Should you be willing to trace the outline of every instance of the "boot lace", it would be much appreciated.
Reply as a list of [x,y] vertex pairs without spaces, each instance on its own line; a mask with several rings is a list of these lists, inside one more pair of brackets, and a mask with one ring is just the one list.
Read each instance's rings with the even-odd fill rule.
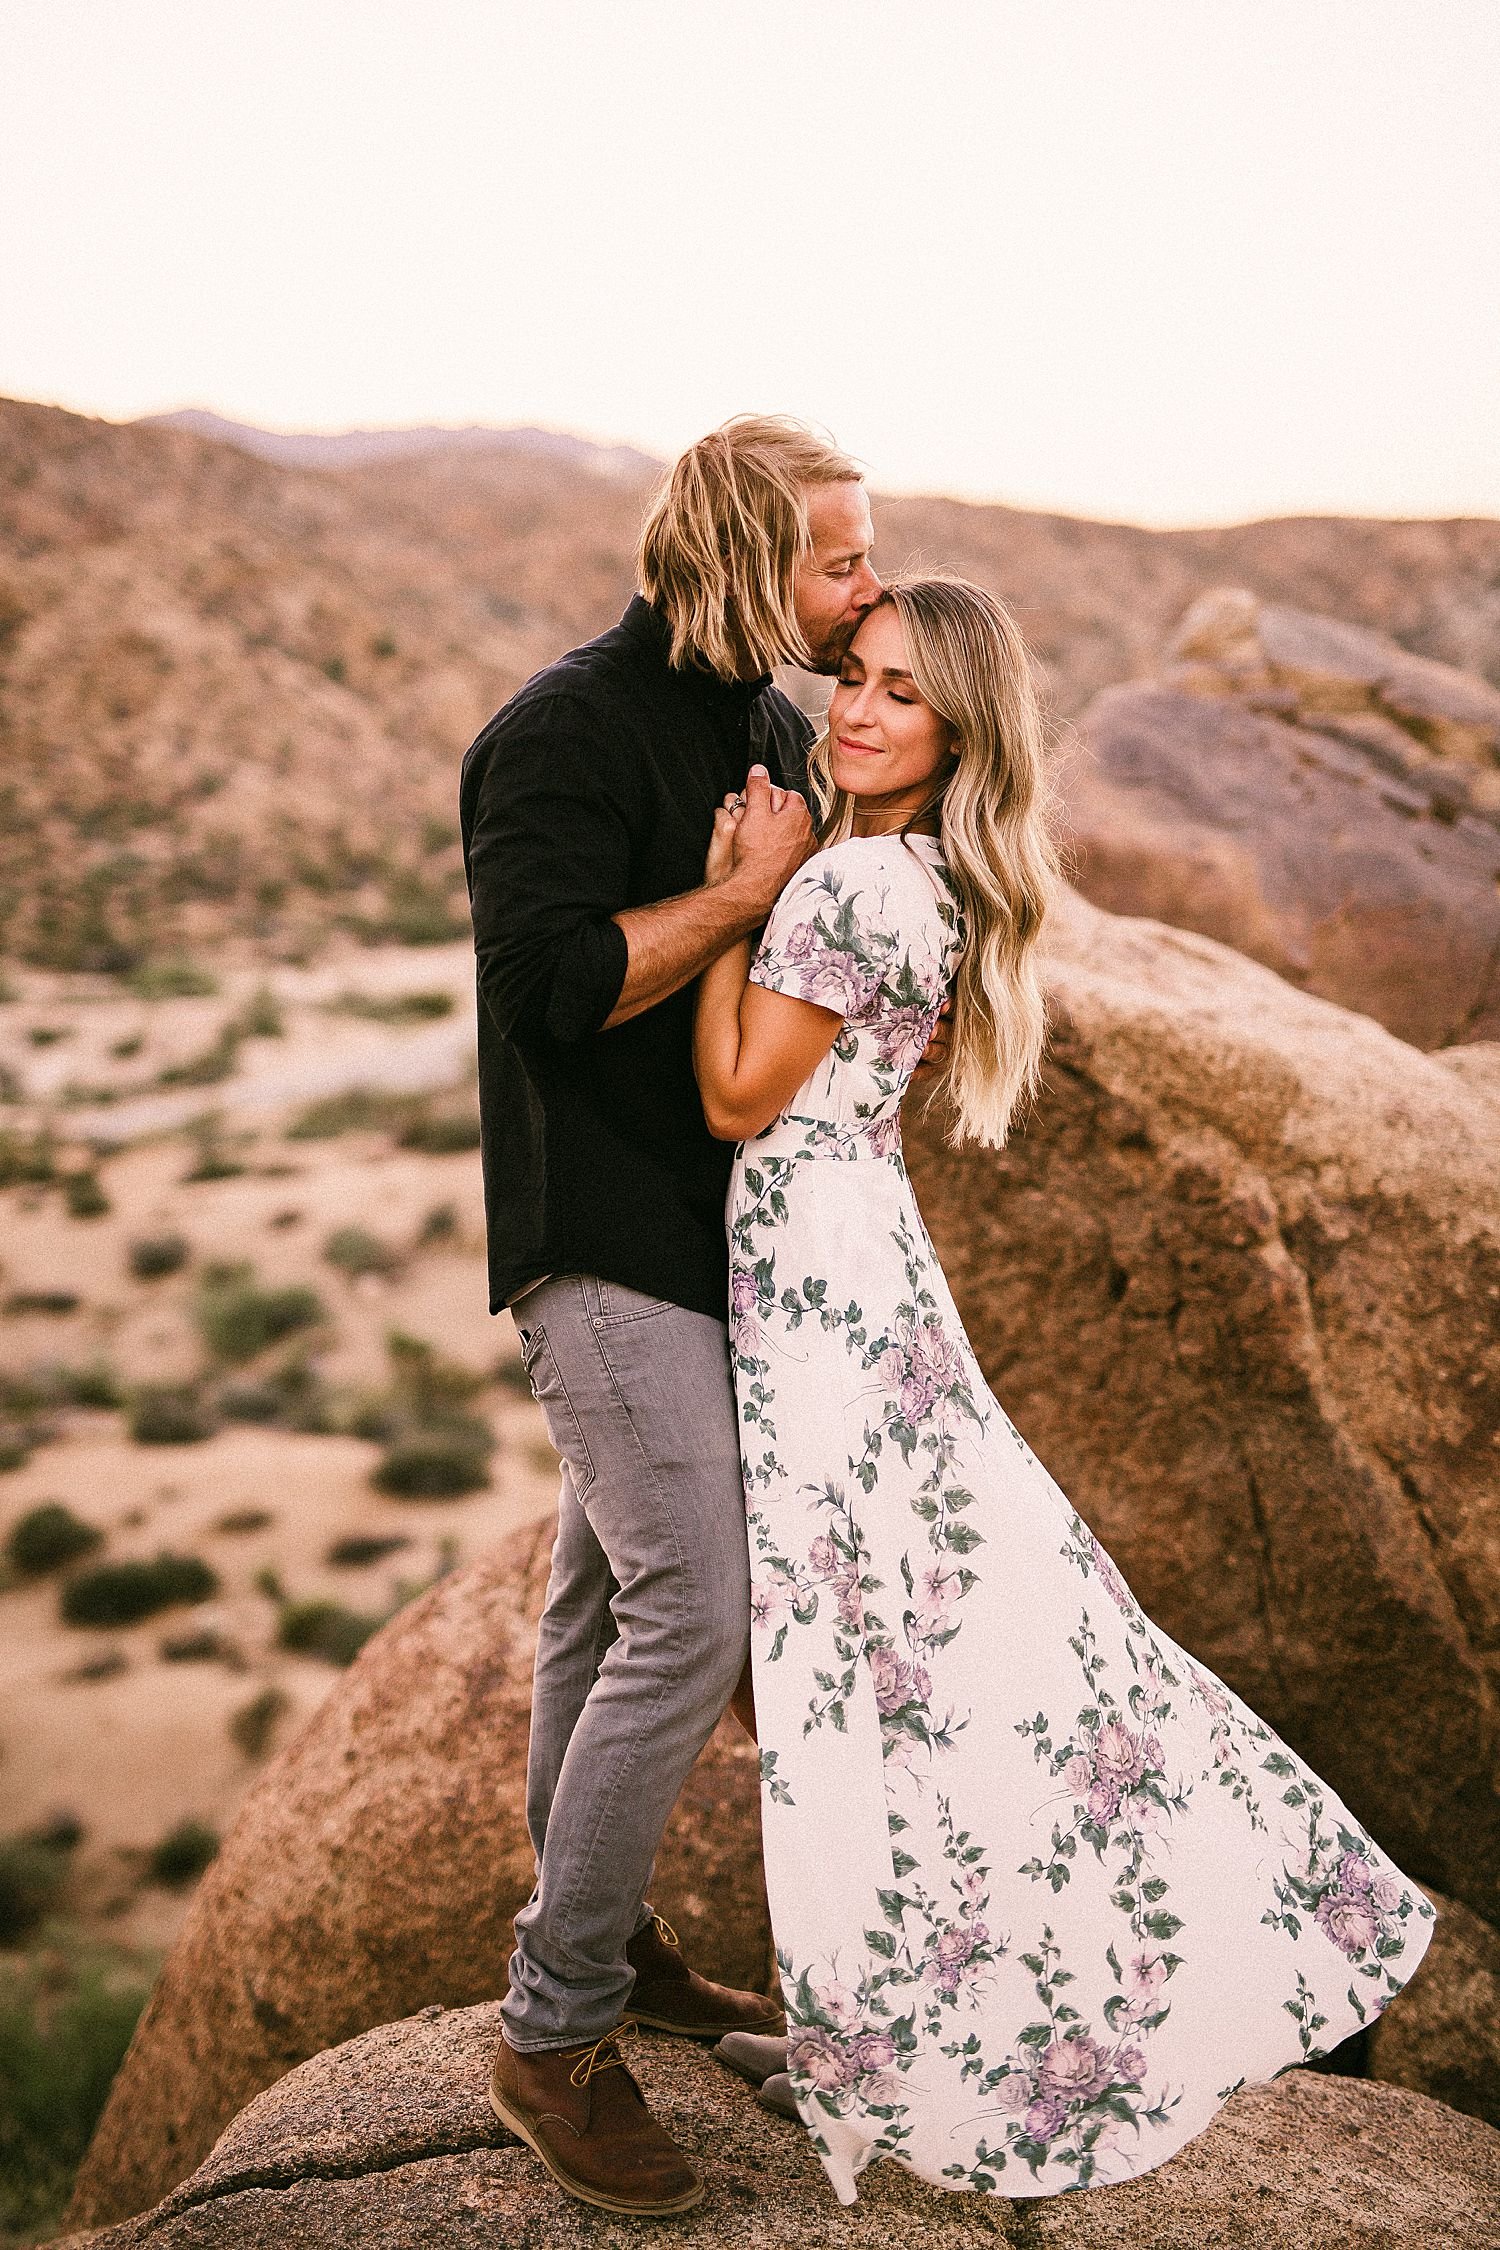
[[626,2019],[612,2031],[604,2035],[588,2050],[583,2053],[569,2074],[570,2083],[580,2089],[586,2086],[594,2074],[617,2065],[624,2067],[624,2059],[618,2048],[618,2042],[636,2033],[639,2027],[633,2019]]

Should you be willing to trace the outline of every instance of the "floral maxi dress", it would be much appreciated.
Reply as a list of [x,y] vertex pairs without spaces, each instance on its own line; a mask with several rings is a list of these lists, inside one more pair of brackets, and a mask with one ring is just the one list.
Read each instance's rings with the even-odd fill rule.
[[731,1334],[752,1549],[753,1653],[767,1886],[789,2024],[792,2083],[804,2122],[841,2203],[868,2162],[887,2154],[940,2187],[1033,2197],[1115,2183],[1154,2168],[1203,2130],[1230,2094],[1324,2053],[1374,2019],[1421,1963],[1436,1911],[1330,1790],[1216,1675],[1150,1621],[1097,1541],[988,1391],[915,1202],[900,1151],[898,1104],[957,968],[963,923],[937,838],[851,838],[811,857],[779,899],[749,972],[756,983],[842,1012],[835,1047],[773,1124],[737,1151],[730,1192]]

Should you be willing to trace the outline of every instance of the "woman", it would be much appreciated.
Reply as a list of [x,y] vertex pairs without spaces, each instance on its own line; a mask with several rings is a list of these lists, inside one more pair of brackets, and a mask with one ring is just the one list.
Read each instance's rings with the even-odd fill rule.
[[[1154,2168],[1202,2130],[1230,2093],[1323,2053],[1373,2019],[1417,1969],[1435,1912],[1335,1796],[1228,1687],[1147,1619],[1106,1554],[985,1388],[900,1158],[899,1101],[942,1006],[953,1002],[945,1081],[957,1138],[997,1147],[1037,1083],[1045,1022],[1034,953],[1054,878],[1039,715],[1024,646],[1003,607],[976,586],[927,578],[892,587],[855,635],[811,769],[826,841],[782,894],[756,952],[741,944],[702,976],[694,1056],[710,1130],[739,1142],[730,1192],[731,1326],[754,1576],[753,1676],[768,1890],[789,2025],[789,2090],[842,2203],[866,2162],[888,2153],[937,2185],[1026,2197],[1114,2183]],[[737,814],[718,812],[706,879],[728,874]]]

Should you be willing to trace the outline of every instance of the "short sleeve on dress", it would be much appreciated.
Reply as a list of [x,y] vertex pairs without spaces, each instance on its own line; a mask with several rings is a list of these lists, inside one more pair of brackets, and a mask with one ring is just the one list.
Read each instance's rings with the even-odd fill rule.
[[883,926],[879,881],[871,888],[874,868],[859,872],[834,846],[808,860],[778,898],[748,971],[749,980],[771,990],[833,1010],[849,1020],[858,1021],[876,1005],[890,956],[893,934]]

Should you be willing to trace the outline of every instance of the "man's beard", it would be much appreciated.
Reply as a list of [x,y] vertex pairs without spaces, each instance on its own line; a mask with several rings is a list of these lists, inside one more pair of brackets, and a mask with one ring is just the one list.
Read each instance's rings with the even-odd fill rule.
[[839,625],[817,645],[809,647],[809,662],[805,669],[822,676],[834,675],[839,671],[862,621],[862,617],[857,617]]

